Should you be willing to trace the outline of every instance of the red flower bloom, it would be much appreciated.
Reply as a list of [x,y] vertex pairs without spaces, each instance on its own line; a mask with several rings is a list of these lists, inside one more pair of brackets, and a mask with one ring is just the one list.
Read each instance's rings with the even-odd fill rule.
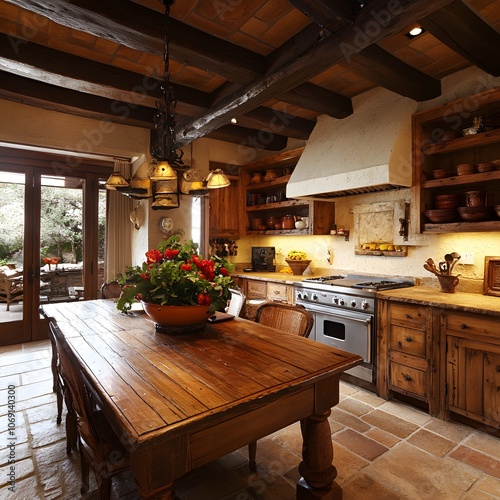
[[143,273],[140,275],[141,279],[150,281],[150,277],[148,273]]
[[201,305],[209,305],[211,304],[212,300],[208,294],[204,293],[199,293],[198,296],[198,304]]
[[142,300],[142,294],[140,293],[139,292],[136,296],[136,298],[138,301]]
[[145,254],[147,259],[147,263],[149,264],[156,263],[160,263],[163,259],[163,254],[159,250],[153,249],[155,250],[150,250]]
[[226,268],[222,267],[220,269],[220,273],[224,276],[229,276],[229,273]]
[[177,249],[166,249],[164,253],[165,258],[170,259],[171,259],[178,255],[179,254],[179,250]]
[[182,264],[181,267],[182,270],[186,271],[190,271],[192,270],[192,266],[189,264]]

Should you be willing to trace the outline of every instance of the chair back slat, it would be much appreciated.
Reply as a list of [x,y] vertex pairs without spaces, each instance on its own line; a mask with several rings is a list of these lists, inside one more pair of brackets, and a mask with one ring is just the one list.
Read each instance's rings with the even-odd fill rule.
[[298,305],[294,306],[280,303],[266,302],[258,308],[255,321],[277,329],[283,331],[305,337],[308,337],[314,324],[314,317],[303,307]]

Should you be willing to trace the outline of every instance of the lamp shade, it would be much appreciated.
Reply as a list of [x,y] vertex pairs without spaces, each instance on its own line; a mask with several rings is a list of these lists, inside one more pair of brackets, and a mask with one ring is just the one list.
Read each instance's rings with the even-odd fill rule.
[[177,179],[177,174],[171,166],[166,160],[162,160],[157,164],[152,173],[150,177],[151,181],[160,181],[173,180]]
[[206,179],[206,187],[209,189],[216,189],[226,187],[230,185],[230,181],[229,180],[221,169],[215,169],[209,173]]
[[121,173],[117,172],[113,172],[108,179],[105,185],[106,189],[112,190],[116,190],[116,188],[128,187],[130,185],[129,184],[125,178],[123,177]]

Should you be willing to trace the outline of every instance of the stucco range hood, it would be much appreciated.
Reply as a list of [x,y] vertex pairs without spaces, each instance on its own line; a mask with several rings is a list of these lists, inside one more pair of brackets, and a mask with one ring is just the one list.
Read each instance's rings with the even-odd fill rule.
[[417,102],[380,88],[363,94],[354,104],[354,111],[352,115],[342,120],[332,118],[325,115],[320,116],[287,185],[286,194],[287,198],[298,198],[328,200],[337,197],[411,186],[412,175],[411,150],[411,115],[416,111]]

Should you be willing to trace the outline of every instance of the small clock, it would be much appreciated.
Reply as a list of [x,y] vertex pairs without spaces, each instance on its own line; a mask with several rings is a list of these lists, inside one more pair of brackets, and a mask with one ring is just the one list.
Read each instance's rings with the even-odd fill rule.
[[168,217],[164,217],[160,219],[159,223],[159,227],[160,231],[164,233],[168,233],[172,231],[173,227],[173,222],[172,218]]

